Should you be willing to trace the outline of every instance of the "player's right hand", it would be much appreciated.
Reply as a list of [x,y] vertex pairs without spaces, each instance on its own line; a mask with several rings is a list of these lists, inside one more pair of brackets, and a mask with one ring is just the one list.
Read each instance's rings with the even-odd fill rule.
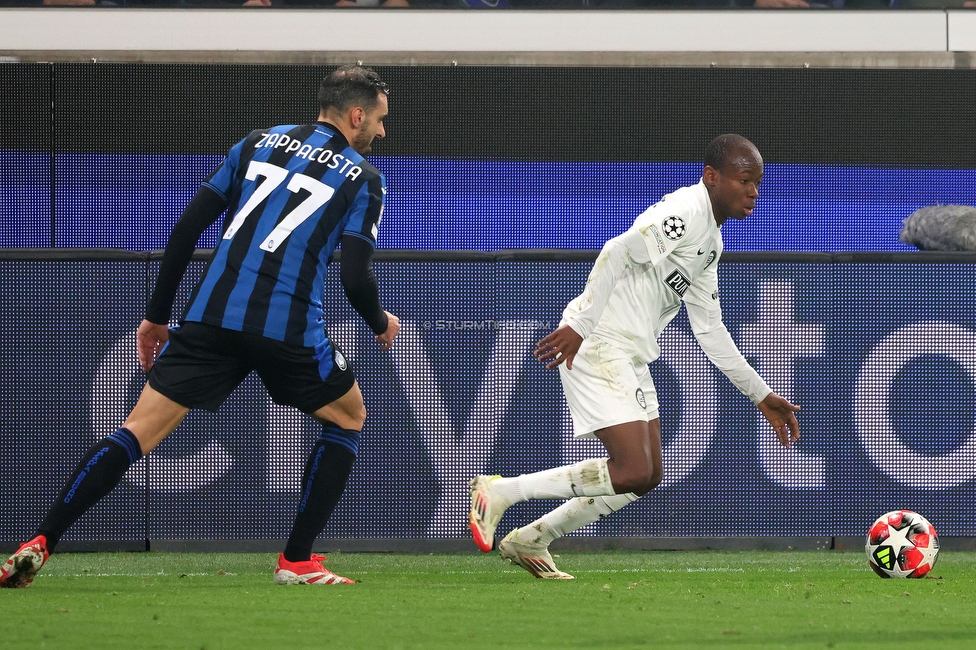
[[552,369],[566,361],[567,369],[572,370],[572,362],[583,341],[583,337],[567,325],[562,325],[538,342],[533,354],[537,360],[543,363],[547,369]]
[[143,319],[137,331],[137,349],[139,362],[144,372],[148,372],[152,367],[159,352],[168,340],[168,325],[158,324]]
[[375,339],[380,345],[381,349],[388,350],[392,347],[394,341],[400,329],[400,322],[398,317],[388,312],[385,312],[388,318],[388,327],[384,333],[376,336]]
[[782,446],[786,447],[800,439],[800,426],[794,414],[802,408],[773,393],[771,393],[757,405],[763,415],[772,427],[777,438]]

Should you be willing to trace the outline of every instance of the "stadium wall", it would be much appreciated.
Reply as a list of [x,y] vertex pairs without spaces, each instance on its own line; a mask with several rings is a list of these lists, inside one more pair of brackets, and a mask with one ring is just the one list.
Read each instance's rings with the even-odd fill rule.
[[[405,318],[404,345],[387,357],[377,352],[351,312],[338,313],[332,331],[360,369],[371,417],[350,493],[321,541],[323,550],[470,550],[463,528],[463,483],[473,471],[526,472],[597,451],[569,443],[567,416],[554,374],[537,369],[528,355],[532,339],[554,323],[565,301],[579,291],[595,249],[665,191],[696,180],[701,149],[713,134],[736,130],[755,140],[766,154],[767,174],[759,211],[744,224],[728,224],[722,293],[731,331],[777,388],[803,405],[804,440],[780,459],[761,440],[754,410],[695,354],[686,322],[679,318],[666,333],[668,354],[652,368],[663,399],[670,482],[616,517],[556,543],[579,548],[857,548],[864,526],[883,510],[912,506],[932,518],[949,547],[976,546],[967,504],[972,503],[973,432],[972,256],[911,253],[896,240],[902,218],[931,203],[975,203],[972,94],[976,15],[965,12],[512,12],[490,16],[468,12],[349,12],[0,10],[0,189],[0,246],[21,248],[0,252],[0,381],[5,393],[0,454],[19,461],[0,472],[0,547],[11,547],[28,533],[73,461],[92,440],[115,427],[141,387],[130,331],[140,319],[165,237],[192,192],[232,143],[253,127],[311,119],[316,81],[334,64],[358,60],[378,68],[395,86],[389,135],[374,160],[388,175],[392,191],[381,236],[382,251],[377,266],[389,305]],[[62,549],[277,550],[290,522],[299,459],[314,435],[301,418],[271,404],[250,378],[217,415],[198,414],[71,532]],[[501,529],[542,513],[543,503],[513,508]],[[333,29],[348,41],[320,38]],[[555,247],[565,251],[498,250]]]
[[[776,390],[802,405],[803,439],[789,451],[778,449],[756,410],[706,361],[682,314],[662,335],[663,357],[651,366],[662,404],[665,474],[662,485],[628,508],[587,528],[576,543],[645,547],[739,545],[826,548],[859,535],[880,513],[904,507],[922,511],[947,538],[976,536],[970,509],[976,487],[976,317],[972,308],[975,254],[810,254],[730,253],[721,261],[721,296],[728,326],[739,346]],[[531,357],[532,343],[556,325],[563,305],[580,291],[594,254],[582,251],[420,252],[380,251],[376,266],[387,306],[401,317],[404,328],[392,353],[381,352],[345,300],[335,277],[328,282],[326,299],[333,305],[328,330],[358,372],[370,413],[358,462],[345,495],[323,537],[325,547],[366,550],[466,547],[467,480],[476,473],[524,473],[600,454],[599,442],[574,441],[556,373],[543,370]],[[135,334],[158,263],[158,252],[22,250],[0,251],[0,385],[4,386],[4,408],[0,415],[0,457],[17,460],[0,466],[0,542],[13,543],[29,534],[78,456],[94,441],[115,429],[135,402],[144,380],[135,360]],[[150,456],[129,471],[119,488],[74,526],[66,539],[82,548],[124,547],[257,549],[288,535],[303,461],[317,433],[311,419],[271,403],[257,380],[250,376],[216,414],[196,412]],[[502,529],[536,518],[552,504],[518,504],[503,518]],[[180,303],[204,264],[202,250],[181,290]]]
[[846,11],[654,10],[529,10],[485,12],[460,10],[342,10],[291,8],[80,9],[47,7],[30,9],[0,9],[0,52],[74,51],[79,52],[274,52],[561,53],[600,52],[956,52],[976,50],[976,21],[967,10]]
[[[703,148],[715,134],[737,131],[758,143],[767,163],[763,195],[751,219],[724,228],[728,251],[909,251],[897,239],[902,221],[919,207],[937,204],[976,204],[976,112],[971,109],[976,70],[931,68],[716,68],[549,66],[379,66],[393,87],[387,139],[376,144],[373,160],[388,176],[388,203],[378,242],[383,248],[490,251],[514,248],[595,249],[627,227],[642,210],[676,187],[698,181]],[[169,230],[201,181],[234,143],[253,128],[314,119],[316,84],[330,68],[323,65],[13,63],[0,66],[0,83],[9,90],[0,97],[0,247],[106,247],[149,251],[164,247]],[[218,234],[213,228],[200,244],[212,247]]]

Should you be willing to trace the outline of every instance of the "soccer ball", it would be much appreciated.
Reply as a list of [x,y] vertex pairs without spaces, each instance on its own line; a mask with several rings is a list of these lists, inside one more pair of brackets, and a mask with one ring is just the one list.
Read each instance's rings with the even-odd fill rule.
[[865,550],[871,568],[882,578],[920,578],[926,575],[935,565],[939,549],[938,536],[933,526],[921,515],[909,510],[900,510],[887,513],[878,518],[868,531]]

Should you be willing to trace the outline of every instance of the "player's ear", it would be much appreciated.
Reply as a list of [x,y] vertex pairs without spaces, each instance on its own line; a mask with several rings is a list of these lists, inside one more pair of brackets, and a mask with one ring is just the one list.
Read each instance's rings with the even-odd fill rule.
[[702,175],[705,182],[708,187],[713,187],[717,184],[718,180],[718,171],[709,165],[705,165],[703,171]]
[[365,110],[361,107],[358,106],[351,109],[350,114],[350,120],[353,127],[357,128],[361,126],[365,120],[366,116]]

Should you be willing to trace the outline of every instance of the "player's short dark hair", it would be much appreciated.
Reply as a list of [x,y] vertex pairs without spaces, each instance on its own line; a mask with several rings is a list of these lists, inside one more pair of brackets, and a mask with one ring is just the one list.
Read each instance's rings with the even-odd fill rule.
[[737,134],[729,133],[718,136],[712,140],[706,148],[703,161],[704,165],[720,171],[724,170],[735,155],[745,151],[758,151],[754,144],[744,137]]
[[332,108],[341,112],[356,106],[360,106],[368,111],[375,107],[379,93],[389,94],[389,87],[373,69],[357,65],[349,65],[340,67],[322,80],[318,92],[320,110],[327,111]]

